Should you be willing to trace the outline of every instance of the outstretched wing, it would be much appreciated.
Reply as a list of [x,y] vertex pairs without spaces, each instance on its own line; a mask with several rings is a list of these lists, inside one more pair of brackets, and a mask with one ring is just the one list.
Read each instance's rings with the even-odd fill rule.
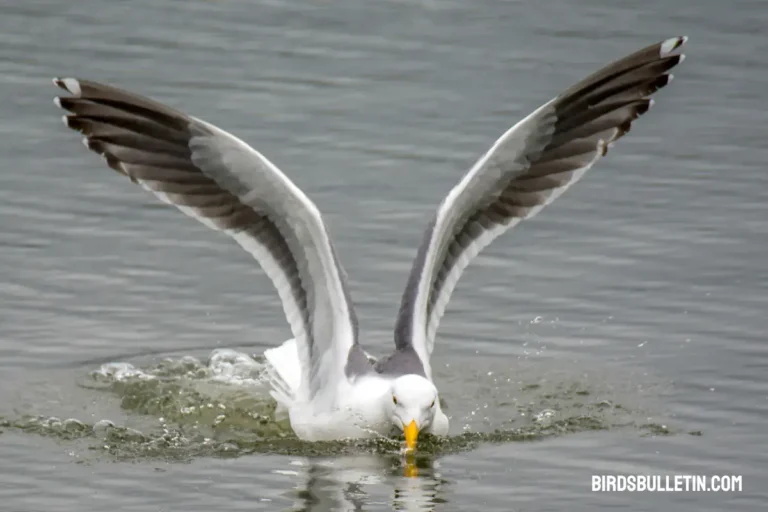
[[402,300],[396,326],[395,341],[398,349],[415,348],[429,374],[429,358],[433,349],[435,334],[451,294],[464,268],[485,247],[504,232],[522,220],[532,217],[579,179],[598,160],[605,155],[609,146],[629,131],[632,122],[652,106],[650,95],[669,83],[673,76],[667,72],[683,60],[684,55],[671,53],[686,42],[685,36],[666,40],[638,51],[605,67],[543,105],[502,135],[443,201],[426,232],[412,268]]
[[71,78],[53,80],[56,85],[70,92],[72,96],[56,98],[56,104],[71,113],[63,118],[67,126],[84,134],[85,146],[104,157],[109,167],[128,177],[161,199],[213,229],[226,233],[255,258],[276,287],[291,330],[297,341],[302,368],[302,396],[310,399],[344,375],[344,365],[351,348],[357,343],[357,323],[343,273],[319,211],[306,195],[261,154],[234,136],[208,123],[141,96],[99,83]]

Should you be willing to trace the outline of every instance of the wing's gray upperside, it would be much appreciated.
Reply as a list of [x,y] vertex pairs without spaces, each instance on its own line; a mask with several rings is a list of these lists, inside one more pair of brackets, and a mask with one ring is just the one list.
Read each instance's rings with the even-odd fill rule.
[[373,371],[377,360],[370,356],[363,350],[359,344],[355,344],[349,350],[345,367],[345,374],[349,379],[353,379],[369,373]]
[[375,372],[389,376],[399,376],[411,374],[415,374],[426,378],[430,378],[426,373],[423,363],[412,346],[397,349],[388,356],[377,361],[374,366]]
[[417,297],[419,285],[425,267],[425,263],[436,222],[437,221],[433,218],[428,225],[425,231],[415,259],[410,271],[406,286],[402,296],[394,333],[394,341],[397,350],[402,351],[409,349],[413,349],[414,315],[417,304]]

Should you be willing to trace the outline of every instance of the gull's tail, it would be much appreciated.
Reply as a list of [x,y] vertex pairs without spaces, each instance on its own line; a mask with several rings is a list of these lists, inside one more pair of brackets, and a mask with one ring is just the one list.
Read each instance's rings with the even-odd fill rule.
[[278,418],[286,416],[294,402],[301,382],[301,367],[295,339],[289,339],[279,346],[264,351],[264,355],[267,361],[267,368],[266,375],[269,383],[272,388],[270,394],[276,400],[278,405],[275,413]]

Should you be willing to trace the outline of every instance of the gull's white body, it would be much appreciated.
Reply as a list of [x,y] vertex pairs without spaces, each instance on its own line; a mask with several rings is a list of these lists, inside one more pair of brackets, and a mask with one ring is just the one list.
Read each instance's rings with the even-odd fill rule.
[[582,177],[653,103],[649,96],[672,81],[668,71],[684,58],[670,53],[684,44],[686,38],[672,38],[640,50],[601,69],[548,102],[504,133],[447,195],[425,233],[404,292],[394,332],[395,352],[373,363],[357,342],[358,327],[345,276],[320,213],[312,201],[277,167],[243,141],[213,125],[143,97],[110,86],[72,78],[54,80],[72,96],[56,98],[56,104],[71,113],[63,118],[66,125],[85,134],[85,146],[105,157],[109,166],[196,220],[231,237],[257,260],[276,288],[294,339],[265,352],[275,399],[298,436],[308,440],[326,440],[387,434],[393,427],[415,436],[420,431],[447,434],[448,418],[441,410],[430,364],[437,329],[452,292],[464,268],[488,244],[521,221],[532,217]]
[[[390,433],[393,429],[392,414],[387,404],[391,403],[394,380],[374,373],[362,376],[353,383],[346,380],[340,381],[336,394],[339,398],[336,408],[329,408],[322,404],[303,401],[298,397],[301,378],[300,363],[295,339],[289,339],[279,346],[265,351],[264,355],[268,363],[268,377],[273,388],[272,395],[278,403],[277,415],[288,415],[292,428],[299,437],[310,441],[333,440],[340,437],[357,438],[373,437]],[[446,435],[450,426],[448,418],[442,411],[437,399],[434,413],[430,418],[424,431],[437,435]]]
[[295,401],[285,405],[289,408],[290,424],[297,436],[303,439],[314,441],[333,440],[341,438],[362,438],[388,434],[393,426],[382,404],[385,400],[392,400],[389,393],[390,383],[381,377],[373,375],[360,378],[356,383],[340,382],[336,391],[339,398],[334,407],[327,407],[327,404],[310,401]]

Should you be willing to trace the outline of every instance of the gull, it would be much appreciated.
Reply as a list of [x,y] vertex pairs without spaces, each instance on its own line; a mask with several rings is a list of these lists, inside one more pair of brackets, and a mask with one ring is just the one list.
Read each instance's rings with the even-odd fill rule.
[[62,118],[66,126],[83,134],[85,147],[103,157],[109,167],[206,226],[229,236],[256,259],[277,290],[293,338],[265,352],[273,396],[287,416],[298,438],[313,441],[386,435],[394,428],[403,432],[407,452],[415,449],[420,432],[447,435],[450,421],[441,409],[430,363],[440,320],[462,271],[483,248],[522,220],[533,217],[583,176],[654,102],[650,96],[673,80],[669,71],[685,58],[676,51],[688,38],[674,36],[611,63],[550,100],[505,132],[445,197],[427,227],[406,283],[394,329],[394,352],[380,359],[371,358],[359,344],[357,321],[346,278],[320,211],[302,190],[261,153],[233,135],[209,123],[142,96],[109,85],[75,78],[56,78],[53,83],[71,94],[55,98],[55,104],[69,113]]

